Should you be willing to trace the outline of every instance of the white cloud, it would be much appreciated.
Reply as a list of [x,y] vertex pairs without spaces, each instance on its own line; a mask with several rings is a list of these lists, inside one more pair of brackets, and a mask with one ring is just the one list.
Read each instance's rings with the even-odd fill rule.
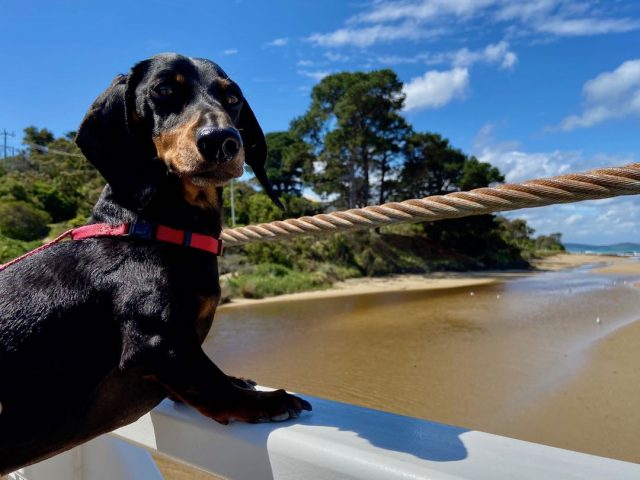
[[350,60],[349,56],[337,53],[330,51],[328,51],[324,53],[324,55],[328,60],[334,63],[341,62],[346,62]]
[[605,72],[586,82],[583,88],[584,106],[581,114],[568,116],[561,123],[559,128],[566,131],[581,128],[590,127],[607,120],[632,116],[640,116],[640,59],[626,61],[612,72]]
[[230,55],[234,55],[238,53],[239,52],[238,49],[227,49],[223,51],[222,54],[225,55],[229,56]]
[[[562,233],[565,240],[597,244],[614,243],[640,237],[640,197],[622,197],[617,198],[521,210],[503,213],[509,218],[525,218],[538,234]],[[474,142],[473,153],[480,161],[490,163],[500,169],[509,183],[518,183],[533,179],[549,177],[572,172],[580,172],[600,167],[624,165],[635,161],[635,157],[604,154],[586,156],[579,151],[526,152],[516,141],[498,142],[493,138],[494,126],[488,123],[478,133]]]
[[327,71],[316,71],[302,70],[298,70],[297,73],[303,76],[305,76],[314,80],[318,82],[327,76],[331,74],[331,72]]
[[482,151],[478,157],[479,161],[491,163],[505,173],[505,178],[507,182],[516,183],[536,178],[541,178],[554,176],[569,172],[573,163],[580,159],[579,152],[558,151],[534,153],[527,153],[520,150],[495,151],[490,149]]
[[277,38],[267,43],[266,46],[275,47],[281,47],[285,46],[289,43],[289,39],[287,38]]
[[438,71],[432,70],[419,77],[414,78],[403,86],[403,91],[406,95],[405,106],[406,111],[421,109],[429,109],[438,108],[443,106],[451,101],[455,98],[463,98],[467,90],[469,83],[469,74],[467,68],[455,68],[448,71]]
[[472,20],[474,28],[483,23],[504,23],[509,30],[517,30],[518,35],[540,34],[558,36],[583,36],[627,32],[640,28],[640,22],[629,18],[615,16],[617,5],[593,0],[530,0],[524,1],[504,0],[406,0],[402,1],[376,0],[369,10],[350,18],[347,22],[348,26],[329,33],[317,33],[307,38],[314,44],[325,47],[341,47],[346,46],[367,47],[377,43],[387,43],[400,40],[411,40],[444,35],[458,35]]
[[560,36],[583,36],[616,33],[622,33],[632,31],[638,29],[640,24],[636,21],[628,19],[608,19],[586,18],[571,19],[559,18],[553,18],[537,24],[537,31],[551,33]]
[[423,52],[412,56],[390,55],[384,55],[377,58],[378,63],[391,65],[396,64],[409,64],[424,63],[429,65],[448,64],[458,67],[470,67],[477,63],[497,64],[502,69],[511,69],[518,63],[518,58],[516,54],[509,49],[509,42],[502,41],[497,43],[487,45],[484,49],[476,50],[471,50],[464,48],[454,51],[443,52],[435,54]]
[[584,220],[584,216],[585,215],[576,213],[566,217],[564,222],[566,226],[571,226],[580,224],[580,222]]
[[506,182],[513,182],[517,183],[536,178],[550,177],[570,172],[584,171],[595,168],[622,165],[634,162],[634,157],[629,155],[618,155],[598,154],[587,157],[580,151],[555,150],[548,152],[525,152],[517,141],[498,142],[494,138],[495,125],[491,124],[486,124],[475,137],[472,152],[480,161],[490,163],[499,168],[506,178]]
[[479,62],[495,64],[499,64],[501,69],[510,69],[514,67],[517,62],[517,55],[513,52],[509,50],[509,44],[504,41],[486,46],[483,50],[471,51],[466,48],[443,55],[450,57],[454,66],[467,67]]
[[495,0],[425,0],[423,1],[379,2],[374,3],[375,7],[370,12],[353,17],[349,22],[356,23],[369,23],[390,22],[405,19],[414,19],[420,21],[427,21],[449,15],[461,17],[469,16],[495,3]]
[[518,210],[502,214],[509,218],[526,218],[528,224],[534,228],[536,235],[560,232],[564,242],[576,242],[596,245],[611,244],[629,241],[635,242],[640,234],[640,197],[618,197],[611,199],[585,201],[569,204],[552,205],[545,207]]
[[398,25],[375,25],[370,27],[358,28],[343,28],[330,33],[322,34],[315,33],[307,38],[313,44],[324,47],[339,47],[346,46],[367,47],[377,43],[385,43],[400,40],[417,40],[437,36],[440,31],[432,29],[430,30],[424,30],[416,23],[408,21]]

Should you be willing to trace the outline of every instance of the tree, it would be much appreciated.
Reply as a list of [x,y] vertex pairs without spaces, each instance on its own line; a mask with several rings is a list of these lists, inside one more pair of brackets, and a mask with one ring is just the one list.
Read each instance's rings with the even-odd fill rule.
[[458,185],[461,191],[466,191],[478,188],[486,187],[492,184],[504,182],[504,178],[499,169],[485,162],[481,162],[475,157],[471,156],[466,158],[463,164],[462,175],[459,180]]
[[[458,191],[484,187],[504,180],[498,169],[486,163],[479,162],[476,157],[469,157],[460,150],[452,147],[448,140],[436,133],[412,133],[404,147],[406,159],[401,172],[399,185],[396,197],[400,200],[408,198],[420,198],[432,195],[443,195]],[[452,247],[462,249],[467,253],[477,257],[493,237],[490,232],[499,229],[493,217],[489,215],[480,217],[446,220],[424,224],[424,230],[433,242],[443,242]]]
[[420,198],[432,195],[443,195],[460,190],[460,183],[462,179],[467,156],[461,151],[452,147],[447,139],[435,133],[412,133],[405,145],[404,151],[406,159],[401,171],[399,193],[403,198]]
[[312,146],[318,160],[308,178],[314,190],[327,199],[331,199],[337,208],[350,208],[366,206],[374,199],[387,198],[389,179],[393,178],[401,149],[410,129],[400,112],[404,101],[401,83],[393,71],[386,69],[369,72],[344,72],[325,77],[312,91],[312,102],[306,114],[292,122],[292,131]]
[[46,146],[54,141],[54,136],[52,132],[45,128],[39,129],[34,126],[29,126],[24,129],[24,134],[23,143],[27,145],[31,145],[33,144],[41,146]]
[[530,248],[532,241],[532,237],[535,232],[535,230],[527,224],[526,220],[517,218],[518,219],[510,220],[504,217],[499,217],[500,226],[503,238],[509,243],[516,245],[521,248]]
[[315,157],[311,152],[309,146],[290,132],[273,132],[266,135],[268,150],[265,169],[275,191],[281,196],[285,194],[300,195],[302,190],[302,185],[304,172],[312,170]]

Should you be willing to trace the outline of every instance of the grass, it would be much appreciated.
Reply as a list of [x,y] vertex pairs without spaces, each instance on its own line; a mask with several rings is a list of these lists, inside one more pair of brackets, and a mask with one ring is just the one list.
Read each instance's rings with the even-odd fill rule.
[[273,263],[259,264],[248,271],[231,276],[226,281],[230,296],[257,299],[284,294],[323,289],[330,287],[334,282],[339,280],[359,275],[356,271],[330,265],[322,265],[312,271],[304,272]]

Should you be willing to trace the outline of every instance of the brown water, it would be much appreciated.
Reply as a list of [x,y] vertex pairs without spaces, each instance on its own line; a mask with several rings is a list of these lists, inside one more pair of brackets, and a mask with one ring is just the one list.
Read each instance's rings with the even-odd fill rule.
[[[219,309],[212,333],[205,344],[205,351],[228,373],[254,379],[261,384],[450,424],[638,462],[640,457],[635,445],[640,445],[640,418],[636,406],[640,404],[640,398],[628,399],[628,412],[615,412],[624,415],[627,421],[615,423],[615,429],[629,429],[620,433],[620,445],[615,444],[617,430],[608,433],[606,445],[599,445],[597,436],[611,429],[609,406],[593,409],[592,399],[582,395],[557,395],[586,374],[592,352],[600,342],[640,319],[640,291],[616,277],[591,274],[583,267],[575,270],[528,275],[490,286],[434,291],[398,292],[327,299],[288,301]],[[574,434],[582,428],[561,414],[546,415],[558,407],[560,411],[589,410],[587,417],[592,434]],[[630,365],[623,380],[640,385],[640,370]],[[600,383],[608,374],[602,372],[592,380]]]

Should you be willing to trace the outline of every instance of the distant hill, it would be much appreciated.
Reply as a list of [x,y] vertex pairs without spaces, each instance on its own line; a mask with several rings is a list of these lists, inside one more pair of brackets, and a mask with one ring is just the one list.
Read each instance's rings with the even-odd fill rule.
[[627,242],[608,245],[593,245],[577,243],[565,242],[564,245],[567,251],[572,252],[588,252],[606,254],[626,254],[640,252],[640,243],[635,243]]

